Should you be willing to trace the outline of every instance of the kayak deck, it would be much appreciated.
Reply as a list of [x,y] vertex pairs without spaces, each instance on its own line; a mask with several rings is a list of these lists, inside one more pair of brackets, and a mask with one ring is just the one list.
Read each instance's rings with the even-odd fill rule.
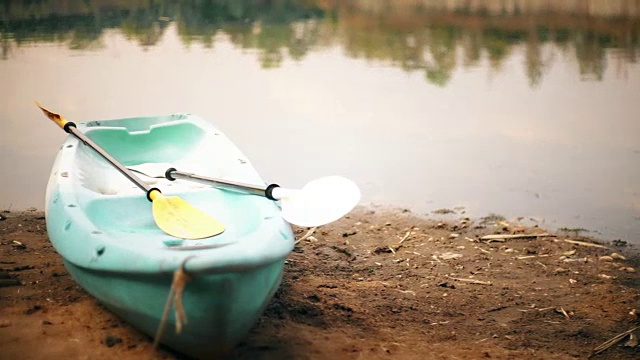
[[[209,261],[199,260],[201,271],[216,259],[220,264],[216,268],[226,265],[258,264],[284,257],[292,247],[293,237],[289,226],[280,218],[280,210],[276,203],[265,198],[180,180],[173,181],[139,176],[149,186],[159,188],[165,196],[178,196],[224,224],[227,231],[217,236],[196,240],[184,240],[168,235],[157,227],[146,194],[91,149],[73,137],[68,137],[59,153],[48,189],[48,226],[62,238],[84,236],[83,242],[71,245],[60,240],[55,245],[66,259],[78,265],[116,271],[157,271],[160,263],[162,268],[174,270],[188,254],[166,254],[166,250],[213,250],[206,255]],[[183,114],[161,117],[100,121],[78,124],[78,128],[125,166],[153,163],[170,163],[175,167],[213,177],[259,185],[264,183],[248,160],[227,137],[211,125],[192,115]],[[269,250],[269,241],[277,241],[275,253]]]

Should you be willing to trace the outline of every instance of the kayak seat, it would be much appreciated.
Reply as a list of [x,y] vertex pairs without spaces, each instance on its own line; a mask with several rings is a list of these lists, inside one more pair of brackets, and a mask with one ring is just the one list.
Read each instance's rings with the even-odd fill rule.
[[136,127],[95,127],[86,131],[86,135],[94,141],[117,160],[125,165],[133,165],[150,162],[158,162],[173,163],[191,152],[205,136],[205,131],[195,124],[188,122],[170,122],[151,126],[143,131]]
[[154,126],[164,124],[170,124],[177,121],[186,119],[190,116],[187,114],[175,114],[173,115],[150,117],[143,117],[122,119],[103,121],[105,120],[99,120],[87,122],[85,125],[87,129],[95,127],[111,127],[124,128],[130,132],[135,132],[148,130]]

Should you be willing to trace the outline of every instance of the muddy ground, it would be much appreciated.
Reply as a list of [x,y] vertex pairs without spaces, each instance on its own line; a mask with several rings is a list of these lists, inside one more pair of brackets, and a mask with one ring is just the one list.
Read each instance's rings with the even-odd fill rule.
[[[606,247],[588,246],[596,241],[572,232],[555,232],[556,236],[492,241],[480,237],[492,234],[541,234],[545,230],[494,217],[470,221],[455,213],[434,219],[418,218],[407,212],[382,210],[359,209],[337,222],[320,228],[298,243],[288,258],[282,285],[267,310],[245,340],[229,357],[242,359],[585,359],[601,343],[638,325],[636,309],[640,309],[640,281],[636,268],[638,261],[621,242],[602,242]],[[168,349],[153,350],[151,339],[133,329],[113,315],[75,284],[62,265],[61,259],[47,239],[44,214],[33,212],[3,212],[0,218],[0,359],[171,359],[184,358]],[[622,341],[592,359],[639,359],[640,350],[627,335]],[[308,229],[295,228],[298,239],[308,233]]]

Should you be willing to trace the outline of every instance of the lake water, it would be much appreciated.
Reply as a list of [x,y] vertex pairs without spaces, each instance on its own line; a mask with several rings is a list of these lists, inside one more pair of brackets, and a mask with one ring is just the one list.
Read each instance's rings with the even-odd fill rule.
[[242,149],[266,180],[294,188],[323,175],[340,174],[358,182],[363,193],[363,203],[405,208],[422,215],[445,207],[473,217],[493,213],[536,218],[548,227],[582,227],[608,239],[620,239],[640,243],[640,1],[352,1],[197,1],[5,1],[0,8],[0,123],[1,209],[43,208],[45,186],[55,153],[66,135],[46,120],[34,105],[35,99],[75,121],[190,112],[212,121]]

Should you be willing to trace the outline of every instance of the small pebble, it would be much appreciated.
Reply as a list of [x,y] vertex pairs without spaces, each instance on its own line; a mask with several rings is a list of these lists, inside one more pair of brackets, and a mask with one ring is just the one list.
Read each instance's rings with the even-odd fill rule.
[[122,343],[122,339],[118,337],[110,335],[106,335],[104,339],[104,342],[107,347],[112,347],[117,344]]
[[613,253],[609,256],[613,259],[623,260],[627,260],[625,259],[627,258],[622,255],[617,253]]

